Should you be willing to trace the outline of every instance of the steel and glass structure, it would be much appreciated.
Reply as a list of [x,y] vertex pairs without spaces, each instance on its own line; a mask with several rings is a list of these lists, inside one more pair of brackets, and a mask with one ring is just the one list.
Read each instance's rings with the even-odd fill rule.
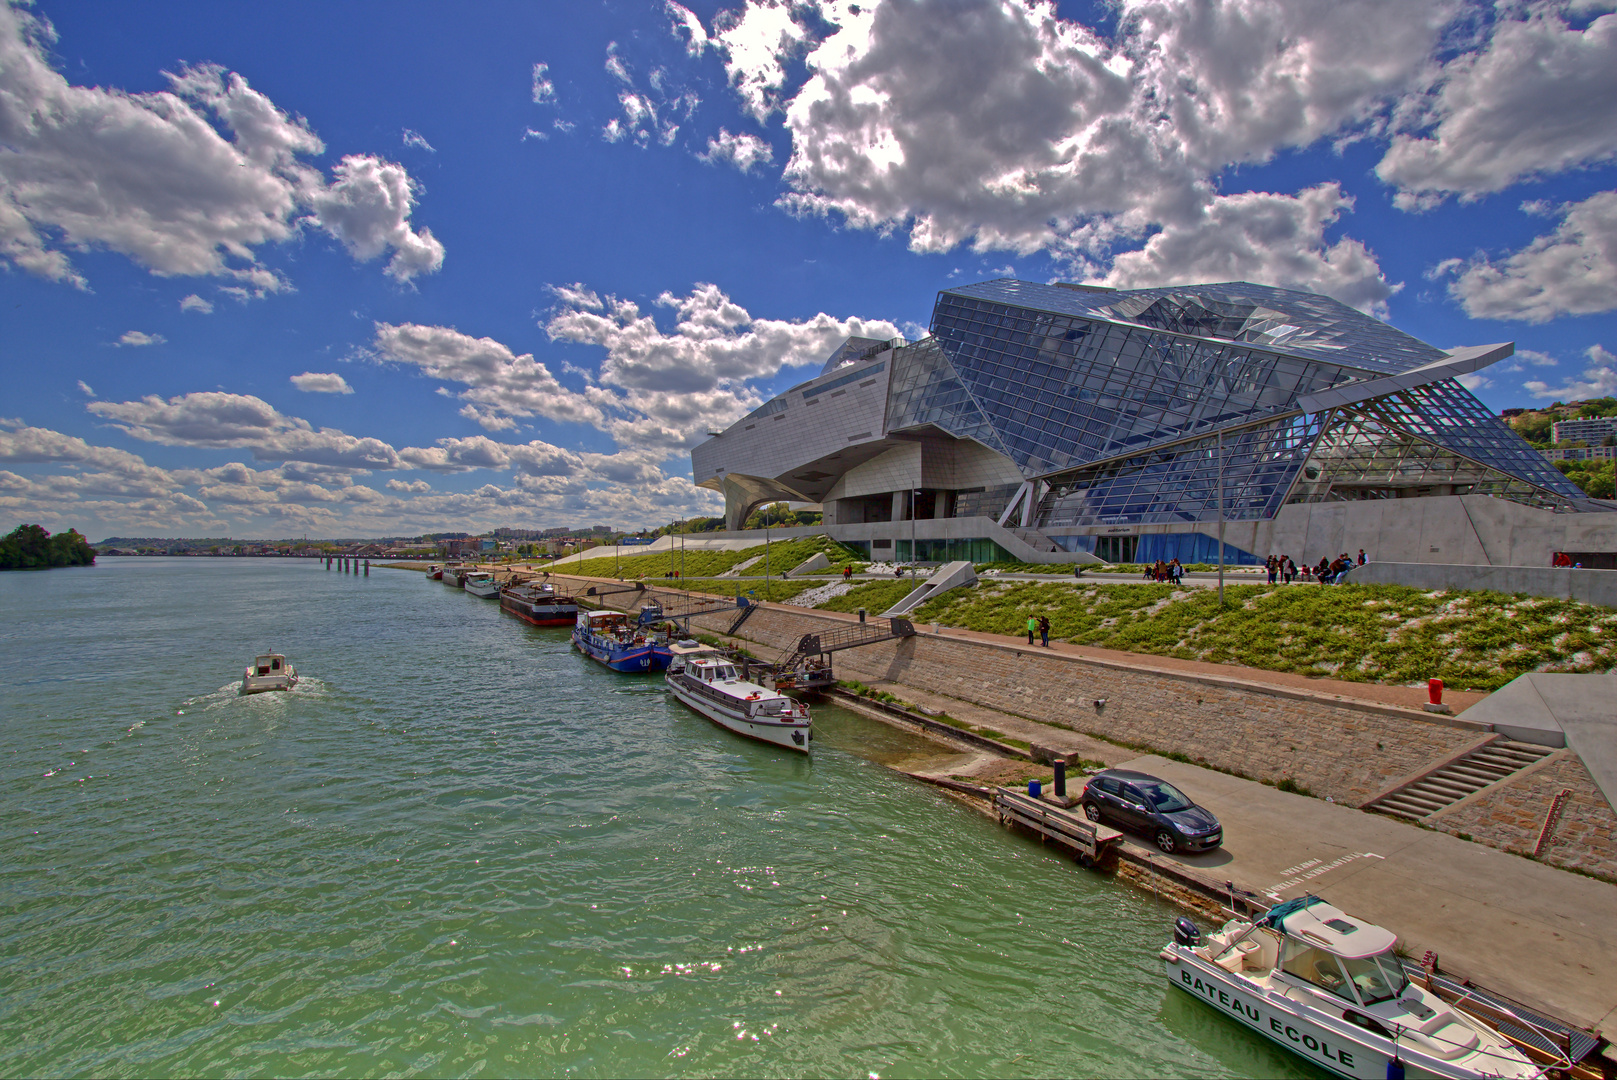
[[[1290,507],[1444,496],[1486,495],[1556,514],[1610,509],[1592,501],[1463,387],[1460,378],[1512,354],[1509,344],[1443,351],[1327,297],[1244,282],[1127,291],[1001,279],[945,290],[938,296],[928,336],[917,343],[850,341],[831,356],[820,376],[776,398],[693,454],[697,482],[725,491],[732,516],[769,497],[825,502],[830,531],[875,536],[883,522],[920,519],[917,536],[1004,541],[1007,528],[1037,550],[1202,561],[1217,550],[1209,522],[1272,521]],[[936,524],[961,518],[993,523],[973,530]],[[1244,561],[1267,553],[1240,550],[1229,555]],[[811,422],[806,429],[790,424],[792,413]]]

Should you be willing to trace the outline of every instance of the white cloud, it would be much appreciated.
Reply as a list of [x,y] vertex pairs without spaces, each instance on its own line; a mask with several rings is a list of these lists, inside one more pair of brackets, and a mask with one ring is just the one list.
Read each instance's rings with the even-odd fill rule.
[[614,41],[608,44],[606,61],[604,65],[607,72],[616,79],[628,85],[632,85],[632,78],[629,73],[625,62],[618,53],[618,44]]
[[436,149],[430,144],[426,138],[414,130],[406,128],[402,134],[402,144],[407,147],[417,148],[432,153],[436,153]]
[[385,487],[389,490],[408,493],[419,494],[427,493],[432,490],[431,484],[424,480],[412,481],[405,481],[394,478],[387,481]]
[[773,161],[773,152],[768,143],[756,136],[745,133],[732,134],[722,127],[718,136],[708,140],[706,153],[698,155],[699,159],[710,164],[723,162],[731,164],[744,173],[750,172],[755,165],[767,164]]
[[181,300],[179,305],[182,312],[196,311],[205,314],[211,314],[213,310],[213,304],[196,294],[189,294]]
[[1539,236],[1523,248],[1497,261],[1480,256],[1462,269],[1448,289],[1471,317],[1522,320],[1539,324],[1562,314],[1593,314],[1617,309],[1617,191],[1606,191],[1561,208],[1562,221],[1552,233]]
[[1479,373],[1471,373],[1456,377],[1457,381],[1467,389],[1474,392],[1491,387],[1495,384],[1491,379]]
[[92,398],[96,397],[95,391],[87,383],[82,380],[78,380],[77,385],[80,391],[88,397]]
[[87,406],[91,413],[109,421],[131,436],[159,444],[216,449],[237,448],[249,449],[258,460],[297,461],[357,470],[386,470],[399,468],[400,458],[395,449],[379,439],[354,437],[330,428],[316,430],[307,421],[283,415],[258,397],[220,392],[200,392],[165,399],[155,396],[124,402],[96,401]]
[[1531,365],[1543,367],[1550,367],[1557,366],[1558,362],[1554,357],[1540,351],[1524,348],[1520,348],[1515,351],[1515,357]]
[[[238,75],[213,65],[186,68],[168,77],[168,90],[140,93],[71,85],[46,59],[56,34],[45,20],[24,9],[0,3],[0,131],[4,131],[5,153],[0,155],[0,256],[34,274],[82,287],[87,284],[52,238],[65,249],[103,248],[123,254],[160,276],[209,276],[233,280],[237,297],[260,296],[289,287],[277,274],[256,264],[256,248],[290,239],[306,220],[322,224],[358,251],[349,219],[324,215],[320,208],[355,201],[360,159],[383,165],[377,158],[346,158],[334,192],[319,171],[302,160],[326,149],[304,120],[287,115]],[[403,248],[433,243],[425,230],[418,236],[406,226],[389,234]],[[396,276],[426,264],[418,255],[396,259]],[[313,208],[315,218],[300,217],[300,211]]]
[[396,325],[376,324],[375,349],[387,359],[414,366],[432,378],[463,384],[470,388],[459,394],[473,418],[491,431],[514,427],[511,417],[542,416],[555,421],[601,424],[604,418],[600,407],[585,395],[570,390],[559,382],[547,367],[529,354],[518,355],[492,337],[475,338],[451,328],[410,324]]
[[368,155],[352,155],[344,157],[333,170],[337,181],[312,196],[308,201],[316,221],[340,240],[354,257],[364,262],[375,258],[391,247],[394,253],[385,273],[404,283],[418,275],[437,271],[444,261],[444,247],[427,228],[413,230],[409,222],[418,186],[402,166]]
[[543,63],[535,63],[532,68],[532,101],[536,104],[554,104],[556,100],[556,93],[554,85],[548,75],[548,65]]
[[1570,401],[1617,395],[1617,356],[1596,343],[1584,352],[1589,364],[1583,372],[1581,380],[1572,380],[1559,387],[1552,387],[1543,381],[1529,381],[1523,384],[1525,389],[1536,398]]
[[1408,103],[1402,111],[1408,130],[1395,135],[1376,173],[1400,189],[1399,205],[1409,209],[1426,209],[1451,192],[1471,197],[1501,190],[1523,178],[1559,172],[1617,154],[1617,111],[1609,107],[1617,97],[1617,14],[1595,18],[1579,31],[1567,22],[1562,3],[1542,1],[1500,5],[1492,35],[1480,50],[1462,53],[1443,67],[1427,97]]
[[549,136],[548,133],[530,127],[525,129],[524,134],[519,141],[525,142],[531,139],[541,141],[548,140]]
[[762,124],[780,105],[779,94],[786,81],[786,61],[803,50],[809,34],[795,19],[792,5],[781,0],[749,0],[741,11],[725,10],[716,17],[711,41],[723,54],[728,78],[753,116]]
[[290,380],[297,389],[304,392],[332,394],[351,394],[355,392],[342,376],[336,373],[318,373],[306,372],[298,375],[291,376]]
[[687,8],[671,0],[665,0],[665,11],[671,17],[675,34],[685,39],[688,56],[701,57],[709,42],[709,37],[699,18]]
[[165,344],[166,338],[160,334],[149,334],[136,330],[129,330],[124,333],[116,344],[120,346],[139,347]]
[[1255,281],[1325,294],[1370,312],[1383,309],[1394,288],[1387,283],[1374,256],[1358,241],[1346,238],[1328,244],[1324,233],[1353,202],[1334,182],[1303,190],[1295,197],[1258,193],[1216,197],[1197,221],[1186,226],[1172,226],[1153,236],[1142,250],[1118,255],[1104,283],[1127,289],[1208,281]]

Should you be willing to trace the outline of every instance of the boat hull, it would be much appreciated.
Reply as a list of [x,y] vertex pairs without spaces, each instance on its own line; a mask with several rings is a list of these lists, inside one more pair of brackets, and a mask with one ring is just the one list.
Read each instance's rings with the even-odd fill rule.
[[577,604],[562,604],[546,605],[528,604],[508,596],[501,596],[501,609],[533,625],[543,627],[573,626],[577,622]]
[[1294,999],[1234,975],[1179,946],[1170,944],[1160,953],[1170,983],[1332,1074],[1357,1080],[1383,1080],[1396,1053],[1407,1077],[1475,1078],[1484,1075],[1465,1065],[1444,1061],[1407,1046],[1396,1048],[1393,1042],[1318,1009],[1299,1005]]
[[677,679],[671,677],[666,680],[672,695],[680,702],[724,729],[754,740],[805,754],[809,752],[812,740],[812,730],[810,722],[782,722],[738,716],[716,703],[699,696]]
[[628,646],[592,635],[582,634],[575,631],[573,638],[574,645],[587,656],[615,671],[623,673],[651,673],[665,670],[671,657],[666,648],[651,642]]
[[471,595],[487,599],[499,598],[500,586],[493,582],[482,583],[470,582],[463,586],[465,591]]
[[279,691],[290,691],[295,687],[298,681],[298,677],[295,673],[288,675],[254,676],[245,676],[240,692],[243,695]]

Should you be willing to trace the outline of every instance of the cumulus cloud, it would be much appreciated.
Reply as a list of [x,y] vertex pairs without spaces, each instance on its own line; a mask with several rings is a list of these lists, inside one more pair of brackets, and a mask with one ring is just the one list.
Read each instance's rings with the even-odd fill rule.
[[213,310],[213,304],[196,294],[189,294],[180,301],[179,307],[182,312],[196,311],[205,314],[211,314]]
[[446,250],[427,228],[415,231],[409,221],[419,186],[402,166],[368,155],[345,155],[334,170],[336,182],[313,194],[308,201],[316,221],[342,242],[354,258],[368,262],[391,248],[394,253],[385,272],[403,283],[420,274],[436,272],[442,265]]
[[1374,256],[1359,241],[1344,238],[1329,244],[1324,233],[1353,202],[1333,182],[1304,190],[1295,197],[1257,193],[1216,197],[1196,222],[1166,229],[1151,238],[1142,250],[1118,255],[1104,283],[1126,289],[1204,281],[1257,281],[1326,294],[1367,311],[1381,311],[1394,289],[1385,279]]
[[[239,75],[214,65],[181,68],[164,91],[140,93],[72,85],[47,62],[55,32],[45,20],[24,9],[0,3],[0,125],[6,152],[0,155],[0,257],[40,277],[88,287],[62,249],[102,248],[121,253],[160,276],[204,276],[228,279],[238,299],[287,289],[285,280],[256,263],[257,248],[290,239],[306,223],[322,226],[358,253],[374,248],[373,234],[362,229],[357,206],[380,202],[378,188],[390,195],[394,218],[407,218],[411,201],[397,196],[410,185],[402,168],[367,155],[342,159],[334,186],[303,159],[326,149],[304,119],[287,115]],[[382,240],[399,251],[389,271],[402,279],[437,265],[430,233],[394,219]]]
[[148,334],[144,332],[135,330],[129,330],[124,333],[116,344],[120,346],[137,347],[159,345],[166,342],[166,338],[160,334]]
[[1588,362],[1581,379],[1570,380],[1560,387],[1553,387],[1542,381],[1528,381],[1523,384],[1525,389],[1536,398],[1570,401],[1617,395],[1617,356],[1596,343],[1584,352]]
[[671,0],[665,0],[665,11],[671,18],[676,34],[685,39],[688,56],[701,57],[709,42],[708,35],[699,18],[687,8]]
[[290,380],[296,389],[304,392],[334,394],[353,394],[353,389],[339,373],[318,373],[306,372],[298,375],[291,376]]
[[745,133],[732,134],[727,129],[721,128],[718,136],[709,139],[706,153],[698,155],[699,159],[710,164],[729,163],[745,174],[749,172],[756,166],[773,162],[773,152],[768,143],[756,136]]
[[96,395],[94,390],[84,380],[77,380],[78,389],[88,397],[94,398]]
[[548,65],[543,63],[535,63],[532,68],[532,101],[536,104],[554,104],[556,100],[556,93],[554,85],[548,75]]
[[88,406],[89,411],[134,437],[159,444],[215,449],[242,448],[251,451],[256,459],[270,461],[297,461],[357,470],[386,470],[399,468],[400,457],[393,447],[375,438],[358,438],[330,428],[316,429],[305,420],[284,415],[256,396],[216,392],[199,392],[164,399],[154,396],[127,402],[96,401]]
[[1552,173],[1612,157],[1617,151],[1617,113],[1609,105],[1617,96],[1617,15],[1600,15],[1578,30],[1566,18],[1566,4],[1542,0],[1533,4],[1501,5],[1492,34],[1481,49],[1460,54],[1441,68],[1428,95],[1410,102],[1403,111],[1406,129],[1395,135],[1376,173],[1399,189],[1399,205],[1407,209],[1428,208],[1452,192],[1468,197],[1499,191],[1523,178]]
[[405,481],[396,478],[387,480],[385,487],[389,490],[406,493],[420,494],[432,491],[431,484],[424,480],[412,481]]
[[404,146],[423,150],[430,153],[436,153],[436,149],[432,146],[424,136],[411,129],[404,129],[402,135],[402,142]]
[[1606,191],[1561,208],[1562,221],[1553,232],[1540,236],[1521,249],[1497,260],[1480,256],[1466,265],[1448,264],[1459,273],[1448,289],[1472,317],[1519,320],[1541,323],[1563,314],[1593,314],[1617,309],[1617,191]]

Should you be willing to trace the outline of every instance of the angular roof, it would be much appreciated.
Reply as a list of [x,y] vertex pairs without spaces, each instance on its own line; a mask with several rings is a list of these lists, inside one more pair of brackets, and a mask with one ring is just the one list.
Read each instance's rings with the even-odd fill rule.
[[1033,283],[1006,278],[948,289],[945,293],[1065,315],[1146,326],[1174,333],[1227,341],[1380,374],[1398,374],[1447,358],[1447,353],[1346,305],[1323,295],[1240,282],[1134,290],[1108,290],[1090,286]]

